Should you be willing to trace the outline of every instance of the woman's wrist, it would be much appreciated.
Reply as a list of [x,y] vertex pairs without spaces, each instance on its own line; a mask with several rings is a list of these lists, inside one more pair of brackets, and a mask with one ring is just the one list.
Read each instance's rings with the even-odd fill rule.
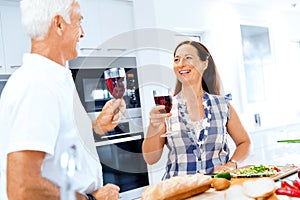
[[232,159],[231,159],[225,164],[231,168],[237,169],[238,168],[238,164],[236,160]]

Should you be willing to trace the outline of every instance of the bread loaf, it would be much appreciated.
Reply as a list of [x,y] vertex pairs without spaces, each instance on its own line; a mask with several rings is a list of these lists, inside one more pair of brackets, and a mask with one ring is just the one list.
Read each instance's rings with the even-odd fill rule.
[[172,177],[163,181],[162,181],[155,185],[149,186],[143,191],[141,199],[144,200],[179,200],[187,198],[194,195],[202,193],[208,190],[210,187],[212,180],[210,176],[197,173],[197,174],[181,176]]

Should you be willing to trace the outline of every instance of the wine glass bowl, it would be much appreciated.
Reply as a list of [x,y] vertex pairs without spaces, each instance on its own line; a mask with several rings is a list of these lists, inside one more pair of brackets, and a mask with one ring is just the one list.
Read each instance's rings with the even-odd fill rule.
[[111,68],[104,71],[104,78],[108,89],[112,96],[117,99],[120,98],[122,98],[125,92],[126,88],[126,76],[125,69],[123,68]]
[[[165,109],[164,110],[160,110],[160,113],[170,113],[170,112],[172,108],[172,95],[170,91],[172,90],[168,89],[167,88],[167,92],[163,93],[159,93],[155,90],[153,90],[153,95],[154,101],[156,106],[160,105],[164,105],[165,107]],[[174,134],[172,131],[171,123],[170,121],[170,117],[166,117],[165,119],[166,129],[166,133],[161,135],[161,137],[168,137]]]
[[[164,105],[165,107],[164,111],[166,112],[164,113],[170,113],[170,112],[172,108],[172,96],[171,94],[161,95],[157,95],[155,89],[153,92],[155,104],[158,105]],[[163,112],[162,110],[161,112]]]

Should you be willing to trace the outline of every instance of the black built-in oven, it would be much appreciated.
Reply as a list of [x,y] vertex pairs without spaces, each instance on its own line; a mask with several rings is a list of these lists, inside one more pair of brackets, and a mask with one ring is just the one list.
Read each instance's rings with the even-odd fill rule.
[[120,67],[125,68],[127,86],[123,97],[126,103],[126,113],[125,117],[114,130],[109,131],[103,135],[99,135],[94,132],[94,137],[98,155],[103,169],[103,178],[104,184],[109,183],[113,183],[120,186],[121,198],[126,199],[132,199],[140,197],[142,191],[149,183],[147,165],[144,160],[142,154],[142,145],[144,134],[142,120],[138,75],[135,57],[79,57],[70,61],[69,64],[78,93],[82,103],[89,116],[94,120],[98,115],[105,103],[112,98],[105,83],[104,76],[104,71],[109,68]]
[[0,74],[0,97],[1,99],[1,95],[5,85],[6,85],[6,83],[8,80],[10,76],[9,74]]

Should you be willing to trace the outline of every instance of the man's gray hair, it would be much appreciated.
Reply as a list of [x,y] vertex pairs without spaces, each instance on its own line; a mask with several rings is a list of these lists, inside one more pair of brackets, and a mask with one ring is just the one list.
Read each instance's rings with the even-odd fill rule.
[[70,23],[70,16],[71,6],[73,2],[77,2],[77,0],[22,0],[20,3],[21,10],[22,22],[27,33],[31,39],[42,40],[47,34],[53,17],[57,14],[61,15],[67,23]]

